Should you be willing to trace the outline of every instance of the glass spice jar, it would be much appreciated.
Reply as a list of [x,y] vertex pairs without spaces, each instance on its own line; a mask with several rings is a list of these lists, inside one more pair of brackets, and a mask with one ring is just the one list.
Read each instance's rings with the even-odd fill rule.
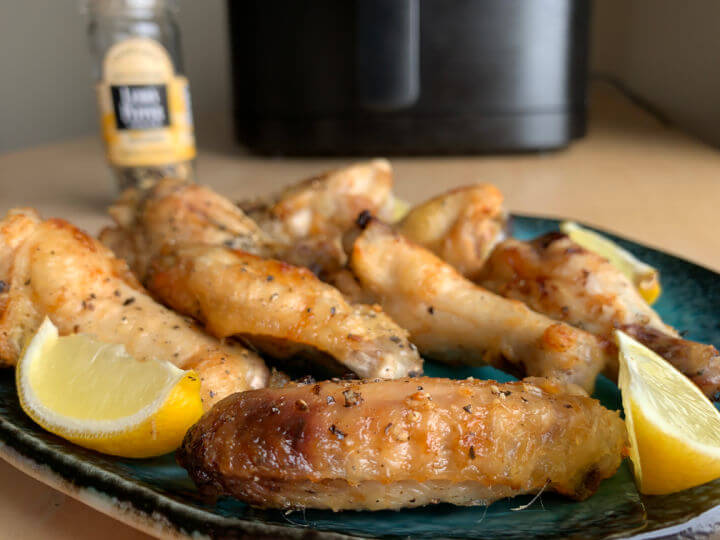
[[190,96],[187,78],[183,74],[179,29],[176,18],[177,6],[175,0],[85,0],[90,46],[93,57],[101,131],[109,164],[113,170],[120,190],[134,186],[142,186],[167,176],[193,181],[195,174],[194,162],[196,153]]

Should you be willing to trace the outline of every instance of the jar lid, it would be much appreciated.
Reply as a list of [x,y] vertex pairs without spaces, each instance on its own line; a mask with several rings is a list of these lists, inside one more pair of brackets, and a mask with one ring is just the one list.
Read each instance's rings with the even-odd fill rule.
[[136,17],[140,18],[145,17],[149,17],[157,13],[167,10],[177,11],[177,0],[83,0],[81,4],[81,11],[88,13],[95,13],[107,15],[114,15]]

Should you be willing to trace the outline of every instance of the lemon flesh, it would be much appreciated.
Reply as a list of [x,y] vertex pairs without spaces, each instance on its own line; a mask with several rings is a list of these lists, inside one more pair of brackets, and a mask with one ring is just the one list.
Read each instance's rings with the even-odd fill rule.
[[720,478],[720,413],[702,392],[692,382],[665,360],[621,331],[615,331],[620,357],[619,386],[622,392],[622,397],[630,443],[630,454],[635,476],[640,492],[646,494],[667,494],[687,489]]
[[411,208],[410,204],[406,201],[397,197],[393,197],[391,203],[391,209],[389,219],[389,223],[396,223],[403,219],[407,215]]
[[25,350],[17,366],[16,379],[21,406],[30,417],[47,430],[84,447],[123,457],[147,457],[164,454],[178,447],[186,431],[202,414],[198,377],[191,371],[183,371],[165,360],[139,361],[127,353],[123,346],[103,343],[83,334],[60,337],[54,325],[47,318]]
[[583,247],[598,254],[606,259],[632,281],[639,293],[648,304],[654,303],[661,294],[661,289],[658,270],[636,258],[633,254],[624,249],[609,239],[591,230],[584,228],[573,222],[566,221],[560,224],[560,230],[569,236],[571,240]]

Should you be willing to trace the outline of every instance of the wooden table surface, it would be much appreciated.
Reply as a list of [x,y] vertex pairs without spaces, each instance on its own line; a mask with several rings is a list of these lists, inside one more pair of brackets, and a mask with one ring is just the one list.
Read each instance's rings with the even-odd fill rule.
[[[414,203],[449,188],[477,181],[495,182],[505,194],[507,207],[512,211],[539,215],[571,218],[595,225],[684,257],[720,272],[720,238],[717,211],[720,204],[720,152],[669,126],[663,124],[627,100],[614,89],[605,85],[592,88],[589,134],[566,150],[550,153],[485,157],[394,158],[396,194]],[[108,221],[104,210],[116,194],[97,138],[84,138],[0,156],[0,214],[15,206],[34,206],[46,216],[64,217],[94,233]],[[103,540],[142,538],[146,536],[23,475],[0,460],[0,523],[7,538],[96,538],[102,530]],[[227,195],[239,197],[266,193],[293,181],[350,161],[335,159],[267,159],[249,156],[225,142],[224,149],[201,150],[198,162],[199,179]]]

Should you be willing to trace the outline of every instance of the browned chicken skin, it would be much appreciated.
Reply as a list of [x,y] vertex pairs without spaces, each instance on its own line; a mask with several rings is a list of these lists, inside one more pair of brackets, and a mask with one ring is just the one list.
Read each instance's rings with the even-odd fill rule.
[[350,257],[350,267],[362,287],[374,296],[386,312],[410,332],[410,338],[418,347],[422,354],[446,361],[473,364],[488,363],[519,376],[554,376],[592,390],[597,375],[602,370],[609,355],[606,344],[593,335],[563,323],[559,323],[531,310],[523,303],[503,298],[474,284],[462,276],[449,265],[422,247],[412,243],[373,218],[354,242]]
[[336,170],[329,171],[289,186],[277,195],[270,196],[267,201],[240,201],[239,206],[256,222],[269,228],[272,234],[284,235],[295,240],[309,236],[341,233],[351,227],[359,213],[366,210],[389,220],[394,206],[392,171],[390,163],[384,159],[376,159],[371,161],[358,163]]
[[[606,259],[579,246],[563,234],[552,233],[528,242],[512,239],[505,240],[496,247],[477,279],[478,283],[501,295],[524,302],[533,309],[554,319],[568,323],[608,339],[615,328],[622,329],[668,360],[691,379],[712,399],[720,400],[720,354],[713,346],[682,339],[674,329],[664,324],[656,312],[645,302],[629,279]],[[617,376],[617,359],[613,354],[615,361],[608,364],[608,373],[612,378]]]
[[341,268],[346,263],[346,256],[341,244],[342,234],[353,226],[358,215],[365,210],[389,221],[393,216],[395,198],[392,192],[393,174],[390,163],[383,158],[357,163],[338,169],[329,171],[289,186],[281,192],[259,201],[240,201],[239,206],[271,237],[286,247],[275,255],[288,262],[313,269],[317,273],[324,274]]
[[255,354],[238,345],[221,344],[185,319],[152,300],[132,275],[124,262],[116,258],[100,243],[61,219],[41,220],[33,210],[14,210],[0,224],[0,359],[4,365],[15,365],[24,346],[47,315],[62,334],[89,333],[106,342],[123,344],[130,354],[139,359],[159,358],[167,360],[184,369],[195,368],[202,380],[201,390],[205,408],[230,393],[265,386],[268,374],[265,365]]
[[163,179],[147,190],[129,189],[110,207],[109,212],[117,224],[116,228],[105,228],[100,235],[100,240],[117,254],[127,260],[134,273],[143,280],[151,258],[167,246],[198,244],[224,246],[263,256],[273,256],[280,248],[277,243],[264,233],[253,220],[249,218],[228,199],[221,196],[208,187],[172,179]]
[[398,377],[422,373],[422,359],[407,340],[406,333],[379,309],[350,305],[336,289],[324,283],[306,269],[251,254],[267,256],[279,248],[240,210],[223,197],[206,187],[185,184],[172,180],[163,180],[144,194],[129,192],[111,211],[120,227],[104,231],[102,238],[109,241],[122,257],[135,262],[134,269],[157,298],[180,312],[197,318],[218,338],[237,336],[269,355],[282,358],[299,355],[322,361],[336,370],[339,364],[363,377]]
[[593,494],[602,480],[615,474],[627,445],[624,425],[617,412],[604,409],[597,401],[557,383],[541,380],[501,384],[490,381],[419,378],[389,381],[326,382],[246,392],[226,398],[189,430],[177,458],[201,490],[232,495],[255,506],[278,508],[319,508],[365,510],[396,509],[445,502],[461,505],[484,505],[501,498],[547,489],[581,500]]
[[475,281],[501,295],[528,302],[531,307],[556,319],[563,320],[596,334],[609,336],[615,327],[633,324],[638,324],[673,335],[675,331],[663,323],[659,316],[642,298],[630,280],[603,257],[583,248],[562,233],[551,233],[527,242],[510,238],[498,244]]
[[147,278],[148,288],[170,306],[203,322],[210,333],[218,337],[240,336],[256,347],[276,357],[296,356],[299,347],[310,347],[324,353],[361,377],[397,378],[422,373],[422,361],[415,348],[407,339],[407,331],[399,327],[377,307],[348,304],[338,290],[320,281],[308,270],[274,260],[264,260],[251,254],[210,246],[195,245],[175,248],[166,255],[156,257],[151,264]]
[[507,216],[503,206],[503,197],[501,192],[492,184],[476,184],[455,189],[440,195],[412,208],[402,221],[396,227],[405,237],[427,248],[454,267],[464,276],[472,277],[480,270],[495,245],[505,237]]

